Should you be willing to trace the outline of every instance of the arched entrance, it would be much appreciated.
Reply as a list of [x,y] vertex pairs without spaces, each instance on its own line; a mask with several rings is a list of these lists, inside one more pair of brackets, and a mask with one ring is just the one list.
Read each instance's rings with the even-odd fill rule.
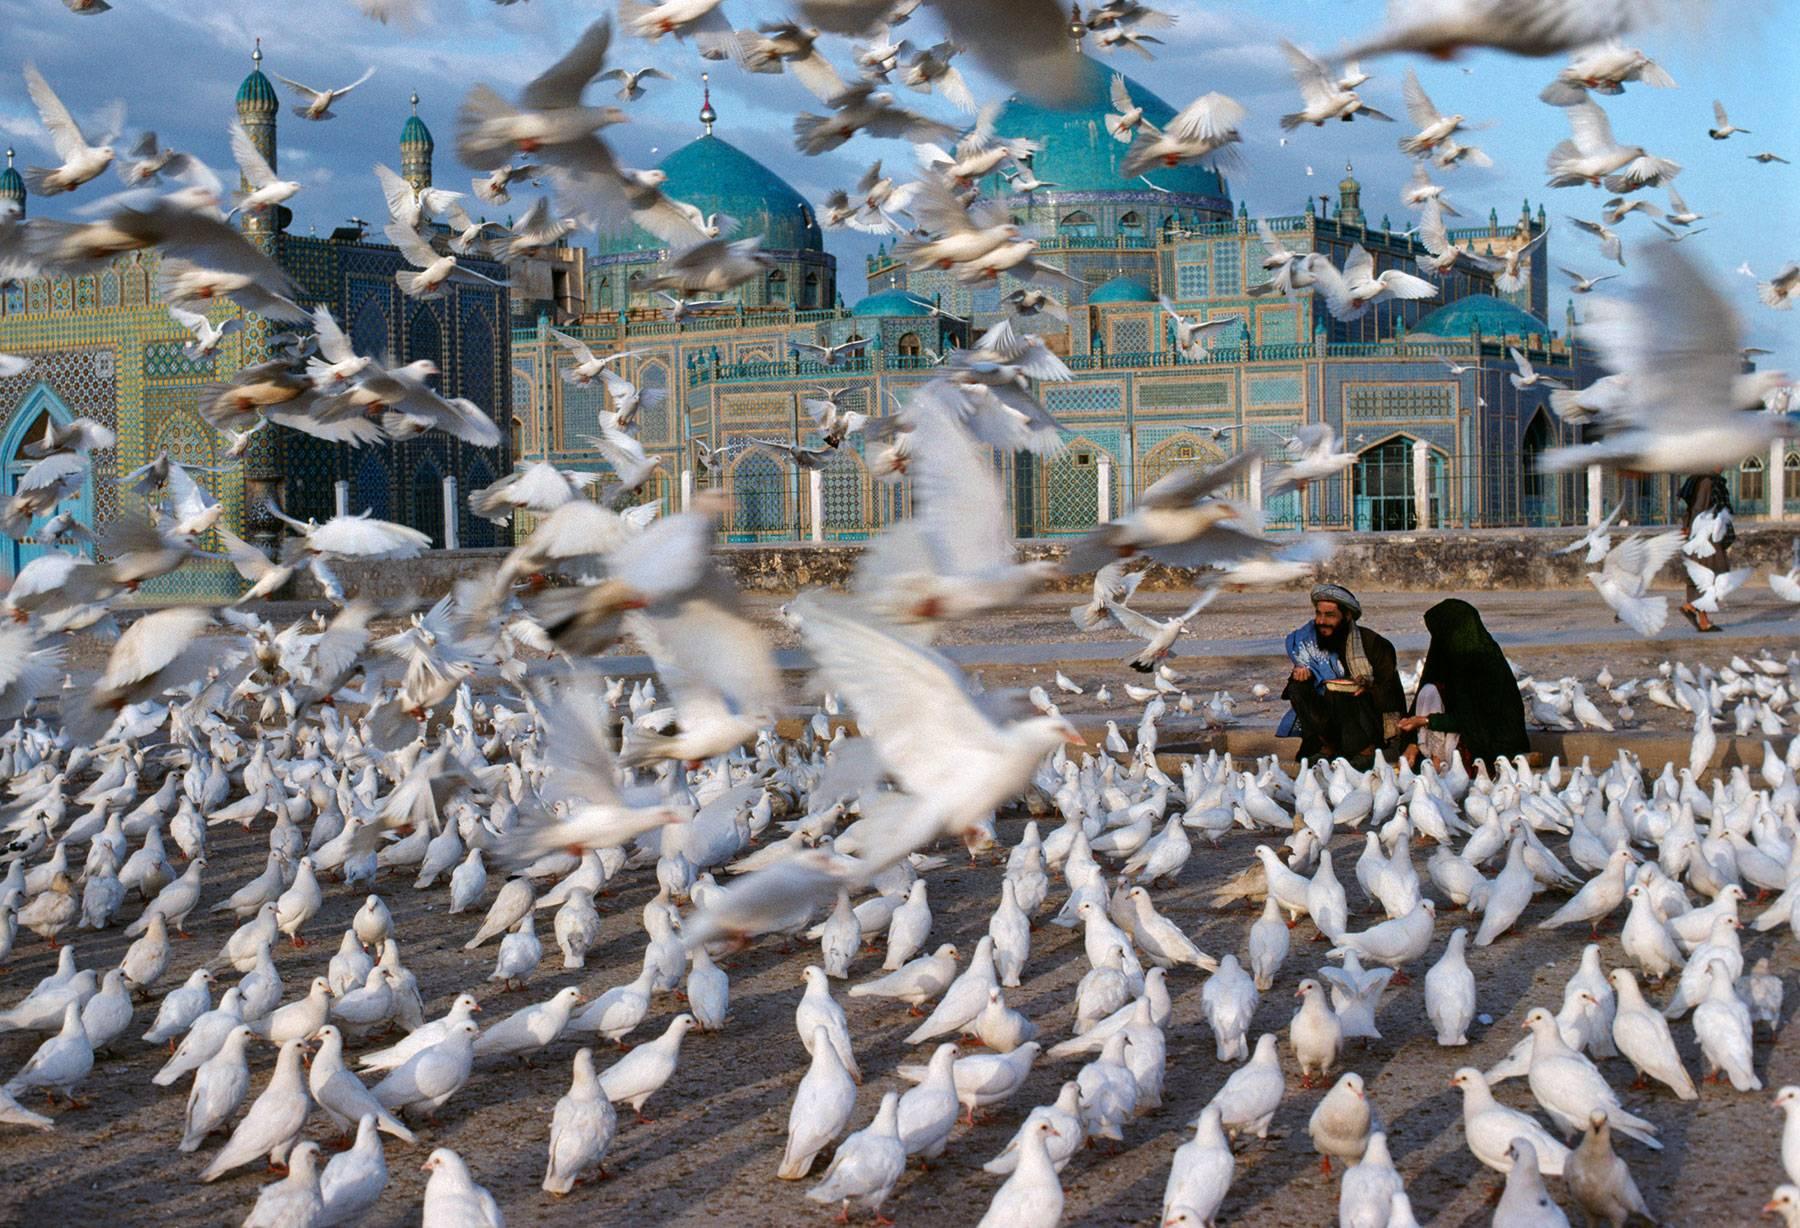
[[[1352,471],[1354,528],[1359,531],[1407,531],[1418,527],[1413,484],[1413,440],[1398,434],[1360,452]],[[1438,497],[1442,461],[1434,450],[1431,460],[1434,497]]]
[[[44,433],[48,421],[66,427],[75,417],[48,386],[40,384],[26,396],[0,439],[1,495],[10,498],[17,491],[19,482],[36,461],[21,454],[21,449]],[[25,564],[55,548],[40,544],[35,535],[38,527],[58,510],[74,510],[79,520],[91,526],[94,515],[91,470],[79,491],[49,513],[34,520],[29,531],[17,540],[8,539],[3,560],[9,575],[16,575]]]

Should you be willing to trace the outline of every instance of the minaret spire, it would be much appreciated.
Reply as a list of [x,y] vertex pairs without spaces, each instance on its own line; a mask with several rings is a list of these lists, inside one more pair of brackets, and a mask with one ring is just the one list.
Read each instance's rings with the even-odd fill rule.
[[707,136],[713,135],[713,129],[717,118],[717,114],[710,100],[710,73],[702,73],[703,87],[703,105],[699,114],[699,118],[703,125],[703,133]]

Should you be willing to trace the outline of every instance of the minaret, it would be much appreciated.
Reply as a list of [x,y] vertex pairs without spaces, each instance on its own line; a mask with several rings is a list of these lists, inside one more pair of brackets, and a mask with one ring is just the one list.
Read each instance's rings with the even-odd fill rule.
[[[27,191],[22,177],[13,166],[15,151],[10,147],[5,150],[6,166],[0,173],[0,201],[9,202],[16,208],[16,217],[21,219],[25,216]],[[0,218],[13,211],[0,206]]]
[[703,135],[709,137],[713,135],[713,129],[717,118],[717,114],[710,100],[709,73],[702,73],[703,87],[703,105],[699,114],[699,118],[703,126]]
[[1078,51],[1080,50],[1087,30],[1084,22],[1079,4],[1072,4],[1069,31]]
[[[277,167],[277,119],[279,101],[271,82],[261,71],[260,38],[252,52],[253,70],[242,82],[236,96],[237,117],[255,147],[273,168]],[[242,214],[245,231],[267,234],[279,228],[278,210],[265,209]]]
[[1337,220],[1344,225],[1364,225],[1364,216],[1360,208],[1360,183],[1354,177],[1352,165],[1347,160],[1346,167],[1346,176],[1339,184],[1339,203]]
[[428,189],[432,183],[432,162],[434,142],[428,129],[417,113],[419,98],[415,90],[410,97],[412,112],[403,126],[400,138],[401,164],[401,176],[416,190]]

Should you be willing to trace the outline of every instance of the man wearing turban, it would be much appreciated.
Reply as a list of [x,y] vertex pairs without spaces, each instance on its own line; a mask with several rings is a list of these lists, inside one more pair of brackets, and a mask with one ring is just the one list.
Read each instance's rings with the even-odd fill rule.
[[1301,758],[1347,758],[1358,768],[1367,768],[1378,748],[1393,751],[1410,736],[1399,725],[1407,710],[1405,695],[1397,670],[1395,650],[1387,639],[1361,625],[1362,608],[1354,595],[1340,584],[1326,583],[1312,589],[1313,618],[1286,636],[1286,647],[1292,666],[1283,696],[1292,705],[1277,730],[1279,736],[1299,736]]

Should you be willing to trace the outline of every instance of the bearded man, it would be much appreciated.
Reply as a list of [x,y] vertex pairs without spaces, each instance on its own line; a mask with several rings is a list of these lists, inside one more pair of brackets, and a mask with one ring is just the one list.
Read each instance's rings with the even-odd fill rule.
[[1286,648],[1292,667],[1282,696],[1292,705],[1277,730],[1278,736],[1300,736],[1300,758],[1347,758],[1355,768],[1367,769],[1378,749],[1395,752],[1412,736],[1398,727],[1408,708],[1397,670],[1395,650],[1387,639],[1361,625],[1362,608],[1352,592],[1340,585],[1327,582],[1312,589],[1313,618],[1286,636]]

